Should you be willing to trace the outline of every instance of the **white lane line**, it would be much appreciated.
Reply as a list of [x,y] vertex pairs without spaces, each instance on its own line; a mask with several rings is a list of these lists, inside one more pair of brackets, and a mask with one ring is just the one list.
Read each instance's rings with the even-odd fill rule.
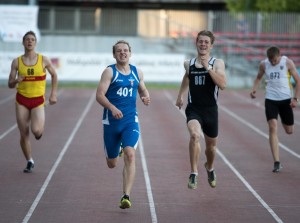
[[0,105],[1,105],[15,98],[15,94],[11,95],[4,99],[0,100]]
[[[10,128],[0,135],[0,140],[1,140],[7,135],[15,129],[17,128],[17,124],[14,124],[14,125],[10,127]],[[45,106],[45,108],[49,106],[49,101],[46,101]],[[57,95],[58,96],[64,91],[62,90],[60,90]]]
[[[264,110],[265,109],[264,104],[264,102],[260,103],[261,102],[254,101],[254,100],[239,94],[236,92],[232,92],[232,94],[236,97],[240,98],[242,100],[240,101],[245,101],[256,106],[257,107]],[[300,122],[295,119],[294,118],[294,123],[295,125],[299,125],[300,127]]]
[[263,206],[266,210],[270,213],[277,223],[283,223],[283,222],[279,217],[273,210],[262,198],[253,188],[248,182],[238,171],[230,162],[225,156],[218,148],[217,151],[218,154],[222,159],[242,182],[253,195]]
[[231,94],[236,97],[242,100],[239,101],[246,102],[255,106],[259,108],[264,110],[264,102],[257,101],[259,100],[257,99],[251,99],[250,96],[250,90],[249,93],[249,97],[246,97],[234,91],[230,91]]
[[[158,222],[156,213],[154,200],[153,197],[152,191],[149,174],[147,166],[147,164],[145,156],[143,143],[142,138],[142,134],[140,135],[139,144],[140,154],[141,158],[143,171],[146,185],[147,190],[147,194],[150,208],[152,223],[156,223]],[[141,128],[140,131],[141,133]]]
[[15,124],[6,131],[2,134],[0,136],[0,140],[1,140],[7,135],[14,130],[17,126],[17,124]]
[[[225,112],[229,115],[247,126],[256,132],[260,135],[266,138],[267,139],[269,138],[268,134],[265,133],[260,130],[253,125],[242,118],[236,114],[232,112],[228,109],[221,105],[219,105],[219,108]],[[279,142],[279,147],[281,148],[292,155],[299,159],[300,159],[300,155],[295,152],[286,146]]]
[[39,192],[22,222],[23,223],[27,223],[30,219],[34,211],[42,197],[48,186],[48,185],[52,178],[54,174],[64,155],[68,149],[75,136],[81,125],[85,117],[90,109],[92,105],[95,101],[95,94],[94,92],[91,96],[89,101],[83,112],[78,120],[78,121],[67,141],[60,153],[57,159],[51,169]]
[[[228,167],[229,165],[229,167],[240,180],[248,189],[253,195],[263,206],[271,215],[275,220],[278,223],[283,223],[283,222],[273,210],[260,196],[247,181],[238,171],[230,162],[222,152],[217,148],[217,153],[221,158]],[[173,105],[177,108],[175,105],[175,102],[169,92],[165,91],[165,94],[167,98],[171,101]],[[185,118],[185,114],[183,109],[179,110],[179,111]],[[202,136],[203,138],[203,133]]]

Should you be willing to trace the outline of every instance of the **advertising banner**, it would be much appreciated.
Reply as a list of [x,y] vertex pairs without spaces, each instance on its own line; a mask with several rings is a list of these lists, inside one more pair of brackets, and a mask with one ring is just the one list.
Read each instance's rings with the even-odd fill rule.
[[27,31],[31,30],[35,32],[38,40],[40,39],[40,35],[37,24],[38,18],[38,6],[29,6],[7,5],[0,5],[0,40],[7,42],[22,42],[22,38]]
[[[44,53],[42,54],[50,58],[57,72],[60,81],[99,81],[103,70],[109,65],[116,62],[111,53],[95,54],[91,53]],[[130,59],[130,63],[141,69],[144,74],[144,80],[152,82],[181,82],[184,72],[183,62],[185,57],[181,54],[134,54]],[[8,53],[0,53],[0,79],[8,79],[12,60],[21,54],[6,52]],[[49,74],[47,78],[50,78]]]

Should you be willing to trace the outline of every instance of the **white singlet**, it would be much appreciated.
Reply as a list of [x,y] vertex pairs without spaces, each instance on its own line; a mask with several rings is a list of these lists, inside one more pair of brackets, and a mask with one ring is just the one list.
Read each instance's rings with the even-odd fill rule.
[[279,63],[277,65],[273,66],[268,59],[268,58],[264,60],[265,65],[266,85],[266,93],[265,98],[267,99],[279,101],[280,100],[285,100],[291,98],[292,92],[292,86],[290,80],[291,75],[288,71],[286,64],[287,58],[286,56],[282,56]]

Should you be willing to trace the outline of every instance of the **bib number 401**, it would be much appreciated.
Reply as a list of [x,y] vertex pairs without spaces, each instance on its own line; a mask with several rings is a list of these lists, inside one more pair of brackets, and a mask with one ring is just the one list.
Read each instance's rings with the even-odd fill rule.
[[119,91],[118,89],[117,93],[119,96],[127,97],[129,95],[131,98],[132,96],[133,90],[134,89],[125,87],[123,88],[119,88]]

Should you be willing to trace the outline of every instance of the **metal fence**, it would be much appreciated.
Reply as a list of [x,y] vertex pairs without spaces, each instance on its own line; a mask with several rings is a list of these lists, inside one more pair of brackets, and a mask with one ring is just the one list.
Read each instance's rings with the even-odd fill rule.
[[[297,67],[300,67],[300,13],[263,13],[259,12],[239,13],[233,13],[221,11],[178,10],[151,9],[119,9],[92,7],[70,7],[48,6],[40,6],[39,11],[38,25],[42,35],[48,40],[51,38],[55,39],[55,50],[62,51],[66,51],[66,38],[68,43],[76,43],[76,46],[84,46],[87,52],[95,50],[101,51],[92,44],[86,45],[85,40],[87,37],[92,39],[91,43],[101,42],[98,40],[107,37],[120,36],[141,38],[140,45],[145,45],[145,40],[151,40],[153,45],[153,43],[163,45],[162,48],[150,46],[155,54],[158,49],[167,49],[171,52],[179,52],[184,54],[188,57],[196,54],[194,44],[197,33],[203,29],[207,29],[211,30],[216,34],[217,38],[214,48],[214,55],[225,59],[228,72],[231,75],[250,77],[251,85],[254,72],[257,68],[258,61],[264,57],[266,47],[271,44],[278,45],[282,48],[283,52],[294,60]],[[5,44],[0,42],[0,48],[7,50],[19,49],[19,45]],[[74,51],[75,47],[69,47]],[[59,38],[62,37],[61,43]]]
[[175,35],[184,37],[205,28],[209,29],[215,32],[233,32],[270,33],[300,33],[300,13],[262,13],[258,12],[246,13],[233,13],[222,11],[163,10],[122,9],[97,8],[85,7],[80,8],[76,7],[52,7],[41,6],[39,12],[39,27],[43,34],[61,34],[84,35],[123,35],[125,33],[132,36],[159,37],[174,37]]

